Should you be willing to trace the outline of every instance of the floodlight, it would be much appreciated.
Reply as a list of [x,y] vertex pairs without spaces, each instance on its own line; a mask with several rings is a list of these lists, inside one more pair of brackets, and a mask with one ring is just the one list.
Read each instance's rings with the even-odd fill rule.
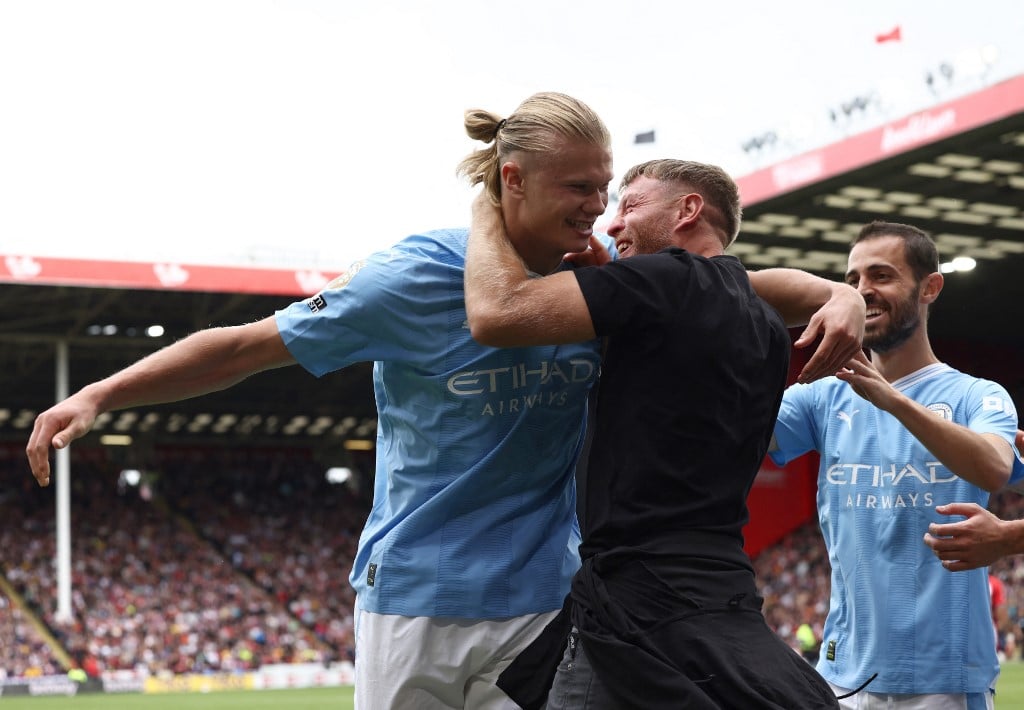
[[328,483],[335,484],[342,484],[346,482],[351,478],[352,472],[350,468],[346,467],[329,467],[326,472],[326,479]]

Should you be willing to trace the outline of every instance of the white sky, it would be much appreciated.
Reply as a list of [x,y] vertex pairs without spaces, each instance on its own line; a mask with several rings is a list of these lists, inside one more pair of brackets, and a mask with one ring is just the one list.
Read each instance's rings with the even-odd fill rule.
[[[340,268],[415,231],[466,224],[471,190],[454,177],[455,164],[474,147],[461,127],[464,108],[479,107],[506,114],[536,90],[560,90],[581,98],[601,114],[615,137],[616,171],[652,157],[682,157],[717,163],[738,175],[1024,71],[1024,10],[1018,0],[898,0],[740,2],[518,0],[514,2],[381,0],[0,0],[0,254]],[[873,91],[879,102],[840,128],[828,121],[828,108]],[[770,130],[780,133],[779,145],[754,160],[740,149],[741,142]],[[958,67],[952,83],[935,95],[925,87],[924,74],[945,62]],[[994,60],[984,77],[968,76],[962,61],[994,46]],[[903,41],[877,44],[875,35],[901,27]],[[656,129],[656,144],[633,146],[635,133]]]

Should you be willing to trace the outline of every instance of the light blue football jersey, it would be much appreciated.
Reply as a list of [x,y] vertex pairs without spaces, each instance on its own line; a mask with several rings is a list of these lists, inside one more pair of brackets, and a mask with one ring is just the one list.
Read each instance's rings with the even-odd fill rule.
[[[973,502],[986,507],[990,494],[952,474],[892,416],[859,397],[848,384],[832,377],[807,385],[794,385],[786,391],[774,433],[777,448],[770,456],[780,465],[812,449],[820,453],[817,500],[820,525],[831,563],[831,596],[818,669],[825,678],[838,686],[855,689],[875,673],[879,674],[867,690],[885,693],[977,693],[993,688],[999,671],[991,616],[987,569],[950,573],[922,541],[930,522],[951,522],[934,511],[936,505],[954,502]],[[943,417],[981,433],[995,433],[1012,444],[1018,418],[1006,389],[991,381],[974,378],[941,363],[931,365],[892,383],[897,390]]]
[[356,264],[319,294],[275,314],[283,340],[299,363],[317,377],[359,361],[374,361],[373,379],[378,416],[377,457],[373,507],[361,536],[350,579],[357,592],[359,607],[374,613],[479,619],[502,618],[560,609],[578,565],[579,531],[575,516],[575,463],[583,442],[587,396],[599,373],[599,341],[563,346],[500,349],[481,346],[471,338],[464,305],[464,260],[468,231],[463,229],[417,234]]

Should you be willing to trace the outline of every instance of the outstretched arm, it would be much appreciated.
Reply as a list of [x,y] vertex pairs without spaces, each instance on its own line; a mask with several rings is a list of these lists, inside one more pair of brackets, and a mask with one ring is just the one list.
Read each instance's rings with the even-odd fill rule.
[[863,297],[852,287],[844,283],[828,280],[796,269],[774,268],[749,273],[751,283],[758,295],[778,310],[790,327],[806,325],[805,329],[793,346],[800,348],[810,346],[821,336],[821,341],[799,375],[797,380],[804,383],[834,374],[862,349],[866,308]]
[[507,237],[500,208],[492,203],[486,193],[482,192],[473,202],[473,217],[468,246],[465,274],[466,311],[472,337],[481,344],[502,347],[571,343],[595,338],[595,333],[589,311],[575,276],[567,271],[548,276],[531,278],[524,264]]
[[70,397],[38,415],[26,451],[32,472],[39,484],[45,486],[50,483],[49,448],[61,449],[88,432],[101,413],[136,406],[177,401],[224,389],[257,372],[295,363],[278,332],[274,317],[269,317],[253,324],[200,331],[143,359],[107,378],[88,385]]
[[941,417],[897,390],[885,379],[864,354],[860,353],[836,376],[850,384],[856,393],[876,406],[896,417],[928,450],[952,472],[961,478],[987,491],[994,491],[1004,486],[1009,479],[1013,462],[1013,451],[1007,441],[995,434],[976,432],[962,425]]

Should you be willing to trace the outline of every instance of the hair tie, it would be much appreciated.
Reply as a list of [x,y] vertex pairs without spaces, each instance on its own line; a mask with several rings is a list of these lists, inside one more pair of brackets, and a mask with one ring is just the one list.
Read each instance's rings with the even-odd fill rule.
[[508,119],[502,118],[498,123],[495,130],[495,138],[496,138],[501,129],[506,125]]

